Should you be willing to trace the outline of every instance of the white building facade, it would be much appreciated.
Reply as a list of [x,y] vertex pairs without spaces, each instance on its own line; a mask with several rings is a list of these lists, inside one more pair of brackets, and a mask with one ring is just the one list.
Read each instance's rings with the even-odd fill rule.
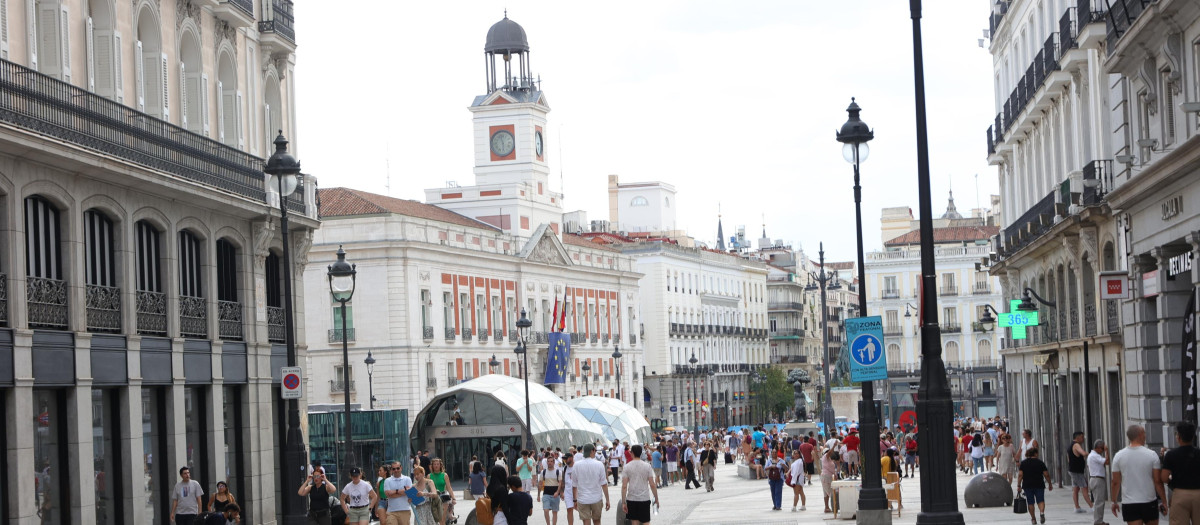
[[[286,260],[294,278],[303,270],[317,217],[314,178],[288,199],[291,253],[284,254],[277,196],[261,170],[278,130],[294,139],[293,74],[295,39],[290,1],[29,0],[0,2],[0,218],[3,224],[0,288],[0,419],[15,422],[0,433],[0,522],[18,524],[169,524],[170,489],[185,465],[208,494],[223,479],[242,505],[244,523],[275,523],[297,479],[280,482],[287,411],[278,386],[279,367],[285,365],[283,289]],[[307,338],[297,322],[295,343],[301,357]],[[302,290],[296,285],[296,319],[303,319]]]

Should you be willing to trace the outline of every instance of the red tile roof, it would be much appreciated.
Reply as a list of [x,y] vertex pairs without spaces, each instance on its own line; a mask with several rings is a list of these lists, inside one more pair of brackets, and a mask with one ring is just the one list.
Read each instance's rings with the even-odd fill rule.
[[[996,226],[960,226],[954,227],[934,228],[934,243],[950,243],[973,242],[979,240],[987,240],[998,234],[1000,228]],[[884,246],[916,245],[920,243],[920,230],[915,230],[886,242]]]
[[338,187],[334,188],[321,188],[319,195],[321,218],[359,216],[389,214],[397,214],[470,227],[499,231],[496,227],[442,208],[412,200],[400,199],[348,188]]
[[594,238],[568,233],[562,234],[562,240],[564,245],[570,245],[606,251],[619,252],[619,251],[607,245],[611,241],[602,240],[598,237]]

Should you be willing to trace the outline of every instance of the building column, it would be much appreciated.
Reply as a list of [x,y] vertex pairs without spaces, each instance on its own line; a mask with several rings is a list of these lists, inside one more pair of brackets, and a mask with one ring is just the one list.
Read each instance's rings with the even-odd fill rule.
[[128,386],[120,389],[119,399],[121,420],[117,423],[120,430],[120,441],[117,445],[121,450],[121,457],[126,458],[124,466],[129,469],[128,475],[122,478],[124,499],[120,504],[129,523],[149,523],[152,517],[146,515],[146,502],[148,497],[146,489],[146,474],[144,468],[144,418],[142,402],[142,380],[140,356],[141,336],[128,336],[126,345]]
[[72,506],[70,512],[76,523],[86,523],[94,520],[96,503],[95,484],[94,457],[92,405],[92,380],[90,356],[91,334],[76,332],[75,337],[75,363],[76,377],[75,386],[67,388],[67,411],[64,418],[67,428],[67,445],[71,459],[67,468],[70,487],[70,501],[62,503]]
[[[29,473],[36,471],[34,448],[34,430],[30,424],[20,425],[5,425],[8,447],[8,471],[3,473],[10,501],[5,520],[14,523],[33,524],[38,522],[37,515],[35,484],[29,482]],[[11,421],[34,422],[32,356],[31,350],[32,330],[14,329],[14,388],[3,390],[6,413]],[[24,312],[26,308],[11,308],[10,313]]]

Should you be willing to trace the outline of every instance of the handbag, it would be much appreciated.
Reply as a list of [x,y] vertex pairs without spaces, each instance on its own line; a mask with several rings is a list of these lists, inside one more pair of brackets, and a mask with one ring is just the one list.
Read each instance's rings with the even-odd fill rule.
[[1028,512],[1027,502],[1019,491],[1013,503],[1013,514],[1024,514]]

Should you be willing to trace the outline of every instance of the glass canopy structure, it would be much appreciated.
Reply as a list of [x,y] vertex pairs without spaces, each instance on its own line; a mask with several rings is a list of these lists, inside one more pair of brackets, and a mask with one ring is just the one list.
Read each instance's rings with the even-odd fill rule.
[[588,420],[546,387],[530,382],[529,387],[531,425],[525,422],[525,384],[523,380],[500,374],[491,374],[472,379],[440,392],[417,414],[411,434],[414,449],[429,450],[431,456],[445,458],[447,469],[454,479],[461,479],[472,455],[482,459],[494,457],[497,452],[503,452],[512,466],[523,447],[523,437],[527,430],[531,432],[535,448],[555,447],[567,450],[570,446],[597,442],[605,437],[598,425]]
[[599,426],[608,442],[615,440],[625,441],[634,444],[645,444],[651,442],[653,435],[650,427],[645,417],[635,408],[619,399],[596,396],[585,396],[568,400],[566,404],[572,407],[588,420]]

